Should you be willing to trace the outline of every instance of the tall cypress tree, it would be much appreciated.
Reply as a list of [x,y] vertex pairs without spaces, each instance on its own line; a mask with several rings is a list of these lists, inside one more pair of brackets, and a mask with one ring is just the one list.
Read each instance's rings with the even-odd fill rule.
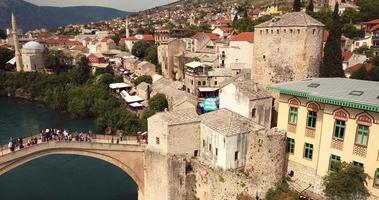
[[329,36],[326,42],[324,50],[324,55],[322,63],[320,69],[320,77],[345,77],[342,65],[342,61],[341,38],[341,26],[340,17],[338,13],[339,11],[339,7],[338,3],[336,3],[332,18],[332,22],[331,27],[329,31]]
[[308,4],[306,8],[307,13],[315,12],[314,11],[314,7],[313,0],[309,0]]
[[293,11],[296,12],[300,12],[301,10],[301,1],[299,0],[294,0],[293,7]]

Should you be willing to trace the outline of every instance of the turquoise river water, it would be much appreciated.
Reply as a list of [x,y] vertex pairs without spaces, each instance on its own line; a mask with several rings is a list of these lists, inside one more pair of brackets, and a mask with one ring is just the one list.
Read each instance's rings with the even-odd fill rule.
[[[34,160],[16,168],[15,169],[0,176],[0,200],[97,200],[137,200],[137,186],[128,175],[115,166],[100,160],[81,156],[61,155],[51,155]],[[0,143],[7,143],[10,137],[24,137],[43,129],[50,128],[65,128],[74,131],[78,131],[91,130],[96,133],[94,120],[90,119],[78,120],[71,119],[66,115],[37,104],[16,99],[0,97]]]

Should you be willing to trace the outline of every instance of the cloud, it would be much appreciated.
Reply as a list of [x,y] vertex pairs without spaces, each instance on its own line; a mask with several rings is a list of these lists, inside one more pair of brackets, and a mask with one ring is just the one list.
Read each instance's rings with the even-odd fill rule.
[[25,0],[27,1],[34,4],[41,6],[58,6],[62,7],[67,6],[79,6],[77,5],[86,6],[101,6],[115,8],[120,10],[129,11],[138,11],[169,3],[174,1],[176,0]]

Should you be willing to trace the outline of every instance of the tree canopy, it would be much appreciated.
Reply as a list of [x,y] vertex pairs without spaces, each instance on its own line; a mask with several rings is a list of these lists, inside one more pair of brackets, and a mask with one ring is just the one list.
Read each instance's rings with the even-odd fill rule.
[[344,77],[344,73],[342,65],[342,61],[341,38],[341,26],[339,13],[339,7],[337,2],[333,13],[331,28],[332,27],[329,32],[329,36],[326,42],[324,50],[324,55],[322,63],[320,69],[320,77]]
[[0,48],[0,70],[7,70],[8,68],[6,63],[14,57],[14,52],[12,50],[5,48]]
[[150,47],[152,46],[152,44],[146,41],[142,40],[138,41],[133,45],[131,53],[135,56],[141,59],[145,58],[146,54],[146,50]]
[[350,200],[363,199],[369,195],[367,188],[366,189],[368,175],[364,171],[363,167],[354,166],[352,163],[345,163],[345,162],[337,166],[336,166],[334,171],[330,171],[324,178],[324,182],[323,183],[325,187],[324,191],[325,195],[334,200],[342,199],[346,200]]
[[301,10],[301,1],[299,0],[294,0],[293,5],[293,11],[296,12],[300,12]]
[[67,67],[71,67],[72,59],[71,57],[67,55],[61,50],[48,49],[46,48],[43,53],[42,58],[43,62],[45,67],[52,70],[56,72],[65,71]]
[[146,49],[146,53],[144,54],[146,54],[145,59],[146,60],[155,65],[158,65],[158,51],[157,46],[153,45],[155,46],[152,46]]
[[308,4],[306,8],[307,13],[314,12],[314,7],[313,0],[309,0]]
[[0,39],[6,39],[7,38],[6,31],[2,29],[0,29]]
[[157,112],[165,111],[163,110],[168,107],[168,103],[165,95],[160,93],[157,94],[151,98],[150,98],[148,102],[149,108]]
[[91,74],[91,70],[89,66],[88,65],[88,61],[86,57],[84,56],[82,56],[76,66],[72,69],[70,73],[71,76],[71,80],[75,83],[79,85],[83,84],[89,79]]
[[134,83],[136,86],[143,82],[151,84],[152,82],[152,77],[148,75],[141,75],[143,76],[139,76],[134,82]]

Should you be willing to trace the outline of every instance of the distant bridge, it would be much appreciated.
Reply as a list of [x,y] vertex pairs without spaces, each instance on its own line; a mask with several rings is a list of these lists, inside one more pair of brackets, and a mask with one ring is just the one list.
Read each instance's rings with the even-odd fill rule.
[[[49,155],[58,154],[78,155],[96,158],[112,164],[118,167],[129,175],[134,180],[138,187],[138,200],[144,200],[144,155],[145,145],[137,142],[136,138],[132,139],[129,137],[127,141],[122,141],[118,144],[112,143],[111,136],[95,135],[92,142],[62,141],[57,141],[53,140],[45,142],[39,142],[39,143],[13,152],[8,149],[7,145],[2,146],[0,157],[0,176],[5,173],[25,163],[38,158]],[[27,137],[24,141],[28,141]]]

